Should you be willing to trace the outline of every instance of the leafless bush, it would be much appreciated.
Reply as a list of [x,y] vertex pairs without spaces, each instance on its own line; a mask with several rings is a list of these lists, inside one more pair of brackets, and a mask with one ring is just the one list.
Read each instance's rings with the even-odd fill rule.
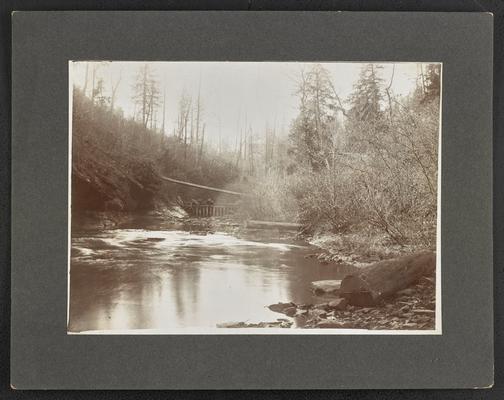
[[239,185],[235,185],[234,187],[247,192],[248,196],[244,197],[240,209],[243,218],[276,221],[292,221],[297,219],[298,211],[298,205],[290,192],[294,184],[293,179],[296,177],[281,177],[275,174],[268,174],[258,179],[249,180]]

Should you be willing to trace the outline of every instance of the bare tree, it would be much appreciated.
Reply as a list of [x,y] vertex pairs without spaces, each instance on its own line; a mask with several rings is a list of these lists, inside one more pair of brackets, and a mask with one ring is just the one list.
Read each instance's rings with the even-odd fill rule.
[[114,76],[112,73],[110,78],[111,88],[110,105],[110,109],[113,113],[115,104],[116,93],[121,81],[122,77],[122,71],[119,71],[119,75],[117,79],[117,80],[114,81]]
[[86,62],[85,75],[84,81],[83,90],[84,95],[86,95],[88,82],[89,68],[89,62]]
[[92,104],[94,104],[95,94],[96,96],[95,85],[96,75],[97,71],[100,67],[100,64],[94,63],[93,62],[92,73],[92,83],[91,96],[91,100]]
[[135,82],[133,86],[133,101],[138,105],[142,123],[146,128],[153,123],[152,118],[154,112],[159,105],[159,94],[158,83],[153,73],[150,68],[149,64],[145,63],[138,71]]
[[202,109],[201,102],[201,80],[200,80],[198,88],[198,93],[196,107],[196,130],[195,135],[196,139],[196,143],[198,143],[199,139],[200,122]]
[[162,130],[163,137],[164,139],[165,133],[165,127],[166,109],[166,85],[163,90],[163,108],[162,113],[163,111],[162,120],[162,126],[161,130]]
[[205,125],[204,123],[202,127],[201,138],[199,153],[199,157],[198,157],[201,161],[203,154],[204,147],[205,141],[204,143],[205,137]]

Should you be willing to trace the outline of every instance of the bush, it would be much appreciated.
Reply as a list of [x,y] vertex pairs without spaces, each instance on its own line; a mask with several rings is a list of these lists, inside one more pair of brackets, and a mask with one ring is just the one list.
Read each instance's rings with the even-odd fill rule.
[[239,213],[242,218],[286,222],[297,222],[298,218],[298,209],[297,204],[291,192],[293,184],[289,178],[274,174],[268,174],[258,178],[248,178],[240,184],[233,185],[233,189],[245,192],[248,195],[242,199]]

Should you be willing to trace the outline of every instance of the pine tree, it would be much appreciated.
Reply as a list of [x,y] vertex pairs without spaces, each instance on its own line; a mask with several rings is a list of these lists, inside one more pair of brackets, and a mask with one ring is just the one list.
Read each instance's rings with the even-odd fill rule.
[[97,102],[98,106],[104,107],[108,104],[110,103],[110,97],[105,95],[105,89],[104,80],[100,77],[97,82],[96,86],[94,89],[93,97]]
[[425,88],[424,101],[428,101],[436,99],[440,96],[440,80],[441,68],[440,64],[429,64],[426,71],[425,78]]
[[360,121],[377,121],[383,115],[382,104],[384,99],[383,90],[383,79],[380,77],[379,72],[382,68],[381,66],[373,64],[368,64],[360,71],[360,76],[349,99],[351,106],[349,116],[352,119]]
[[347,113],[346,130],[346,142],[350,151],[355,152],[364,153],[368,151],[369,146],[372,141],[380,141],[379,136],[383,133],[382,130],[386,129],[385,119],[386,115],[384,82],[379,73],[384,67],[374,64],[366,64],[361,70],[359,78],[353,88],[353,91],[348,99],[350,108]]
[[292,124],[290,136],[291,145],[290,153],[294,155],[298,162],[307,163],[314,169],[320,168],[323,164],[327,162],[328,152],[331,146],[333,136],[337,110],[336,99],[328,71],[320,65],[315,65],[306,73],[302,73],[297,93],[300,99],[299,114]]

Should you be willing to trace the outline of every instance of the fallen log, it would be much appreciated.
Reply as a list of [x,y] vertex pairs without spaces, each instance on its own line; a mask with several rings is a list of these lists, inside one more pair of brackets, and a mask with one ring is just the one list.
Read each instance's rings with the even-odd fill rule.
[[409,287],[417,282],[423,277],[431,277],[435,274],[436,258],[435,253],[426,251],[389,260],[385,260],[364,268],[359,275],[355,274],[348,275],[341,281],[340,290],[340,296],[346,298],[350,304],[363,307],[376,305],[381,300],[391,296],[400,291]]
[[245,223],[247,228],[270,229],[287,229],[296,230],[302,227],[302,225],[297,223],[280,222],[266,221],[250,220]]
[[311,289],[315,295],[338,295],[340,292],[341,284],[341,280],[321,280],[319,281],[315,281],[311,282]]
[[163,176],[160,176],[163,180],[174,183],[186,186],[213,191],[239,196],[247,196],[246,194],[238,192],[223,189],[210,187],[208,186],[192,183],[174,179]]

